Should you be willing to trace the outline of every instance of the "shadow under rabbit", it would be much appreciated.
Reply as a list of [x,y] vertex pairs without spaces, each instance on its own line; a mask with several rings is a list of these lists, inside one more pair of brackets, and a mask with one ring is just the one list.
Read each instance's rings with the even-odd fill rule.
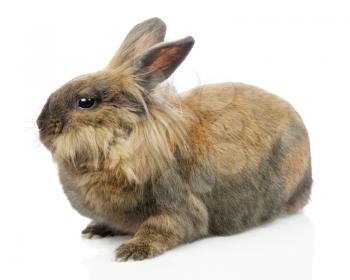
[[131,237],[126,236],[107,238],[100,240],[84,240],[87,246],[91,246],[102,251],[92,257],[85,259],[81,265],[85,268],[92,279],[114,279],[127,276],[129,280],[141,277],[151,277],[155,279],[210,279],[214,278],[249,279],[311,279],[313,253],[314,233],[312,221],[303,213],[299,213],[275,220],[275,221],[233,236],[213,237],[200,240],[185,246],[179,246],[158,257],[142,261],[121,263],[114,261],[113,250]]

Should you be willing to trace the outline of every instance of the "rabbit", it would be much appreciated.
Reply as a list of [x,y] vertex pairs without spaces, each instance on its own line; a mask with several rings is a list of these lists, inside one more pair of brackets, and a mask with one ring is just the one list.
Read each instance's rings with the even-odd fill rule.
[[231,235],[268,222],[280,216],[297,212],[308,202],[312,183],[309,136],[301,118],[291,105],[281,98],[256,87],[240,83],[228,83],[204,85],[178,95],[172,87],[166,86],[166,80],[183,61],[194,45],[194,38],[188,37],[172,42],[164,42],[166,26],[160,18],[152,18],[136,25],[128,34],[109,64],[103,70],[74,78],[50,95],[37,120],[41,142],[48,148],[57,164],[60,181],[72,207],[92,221],[82,233],[87,238],[97,238],[124,234],[133,236],[115,251],[116,261],[141,260],[157,256],[176,246],[210,236]]

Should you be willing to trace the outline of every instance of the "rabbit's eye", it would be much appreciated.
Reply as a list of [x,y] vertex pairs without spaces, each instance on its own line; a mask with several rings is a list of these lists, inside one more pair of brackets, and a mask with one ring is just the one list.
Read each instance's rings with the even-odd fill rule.
[[82,97],[84,98],[80,98],[78,102],[78,106],[82,108],[90,108],[95,105],[96,101],[92,98],[88,98]]

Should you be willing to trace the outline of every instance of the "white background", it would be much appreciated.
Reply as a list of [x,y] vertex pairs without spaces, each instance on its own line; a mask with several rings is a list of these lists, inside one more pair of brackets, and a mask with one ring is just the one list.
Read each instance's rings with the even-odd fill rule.
[[[0,279],[134,279],[138,277],[160,279],[349,279],[350,241],[349,127],[350,63],[350,8],[345,1],[270,0],[214,1],[133,1],[129,0],[111,1],[0,1],[0,75],[1,79],[0,136],[0,232]],[[100,240],[82,240],[79,234],[88,221],[72,210],[61,189],[50,154],[38,142],[35,120],[48,95],[65,82],[75,76],[100,69],[106,65],[127,32],[135,23],[154,16],[161,17],[168,25],[167,41],[190,35],[194,36],[196,44],[188,58],[171,79],[180,91],[205,83],[232,80],[256,85],[281,96],[290,101],[303,117],[310,132],[313,158],[314,186],[312,200],[302,213],[285,218],[235,236],[210,238],[176,248],[157,258],[141,262],[116,263],[112,261],[113,250],[129,237]]]

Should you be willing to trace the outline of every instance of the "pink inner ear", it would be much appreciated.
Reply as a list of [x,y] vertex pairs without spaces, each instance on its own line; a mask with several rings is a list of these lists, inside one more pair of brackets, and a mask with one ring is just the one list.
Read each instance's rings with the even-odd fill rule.
[[176,47],[171,47],[165,48],[160,50],[158,55],[157,57],[148,67],[151,72],[164,70],[170,67],[174,61],[179,61],[177,60],[181,58],[182,48],[175,46]]

